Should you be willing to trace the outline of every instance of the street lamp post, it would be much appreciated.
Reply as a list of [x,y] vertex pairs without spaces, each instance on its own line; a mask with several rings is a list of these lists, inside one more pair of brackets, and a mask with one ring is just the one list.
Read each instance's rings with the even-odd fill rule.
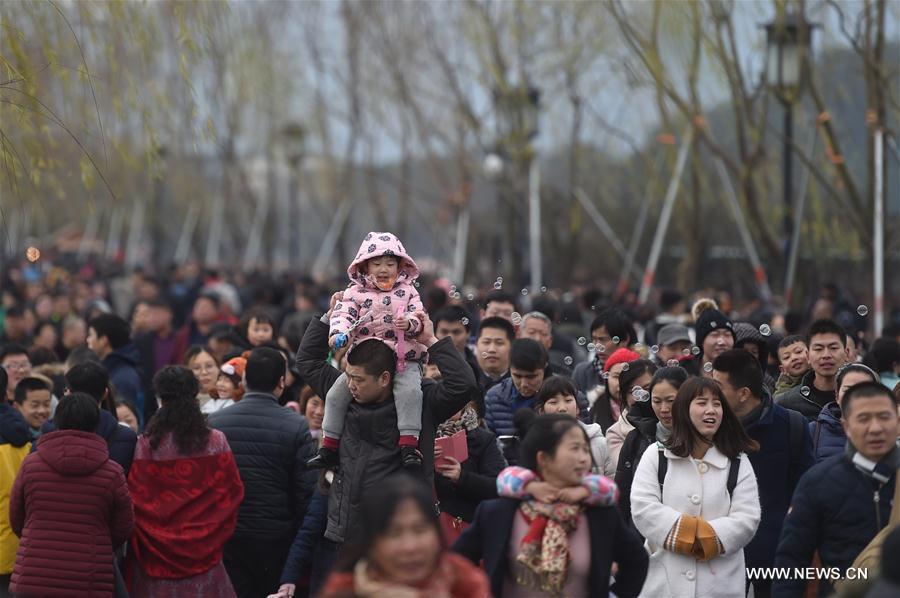
[[784,107],[783,134],[783,182],[785,257],[787,263],[791,250],[791,240],[794,228],[793,213],[793,179],[792,168],[793,106],[800,97],[807,73],[807,58],[811,42],[811,33],[813,25],[807,22],[802,14],[789,13],[777,15],[775,19],[766,25],[767,40],[766,79],[767,83]]
[[[517,175],[527,175],[528,181],[527,190],[529,222],[528,226],[530,282],[533,292],[541,287],[540,197],[539,193],[540,177],[539,166],[532,142],[538,133],[540,106],[540,90],[526,82],[517,86],[494,90],[494,99],[499,115],[498,119],[500,155],[507,156],[520,167],[514,169]],[[521,262],[517,257],[518,251],[513,244],[513,264],[515,276],[522,276],[517,269]]]
[[301,265],[301,252],[302,245],[305,241],[305,228],[303,224],[308,214],[303,214],[303,203],[300,197],[299,188],[300,167],[305,154],[306,130],[300,123],[290,123],[283,128],[281,132],[286,159],[290,167],[289,192],[287,206],[288,225],[294,222],[290,216],[293,211],[291,207],[296,201],[298,218],[297,223],[298,230],[291,232],[288,249],[288,263],[294,262],[296,268]]

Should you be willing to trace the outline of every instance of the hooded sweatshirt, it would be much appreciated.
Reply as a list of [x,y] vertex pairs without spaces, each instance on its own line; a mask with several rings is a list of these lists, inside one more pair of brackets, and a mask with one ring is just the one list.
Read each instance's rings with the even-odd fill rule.
[[12,529],[21,538],[9,590],[14,594],[43,596],[66,596],[111,595],[114,587],[113,548],[120,545],[130,536],[133,526],[132,503],[121,467],[109,459],[105,440],[92,432],[66,430],[48,433],[41,437],[39,450],[26,458],[13,487],[10,500],[10,520]]
[[[365,340],[375,338],[387,343],[394,351],[402,350],[402,354],[398,352],[398,359],[409,361],[419,361],[428,350],[415,339],[421,329],[421,322],[412,315],[416,312],[424,312],[424,307],[414,284],[419,274],[417,266],[395,235],[383,232],[370,232],[365,238],[347,272],[351,282],[336,305],[331,316],[329,338],[342,333],[351,333],[350,349]],[[365,273],[364,263],[370,259],[384,256],[396,257],[399,261],[398,276],[389,289],[385,290],[378,287],[373,277]],[[393,321],[401,315],[406,316],[412,327],[406,332],[395,328]]]

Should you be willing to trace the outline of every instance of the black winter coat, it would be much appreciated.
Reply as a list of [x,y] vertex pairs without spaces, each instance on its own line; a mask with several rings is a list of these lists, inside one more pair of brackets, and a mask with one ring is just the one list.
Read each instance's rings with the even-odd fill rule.
[[[588,596],[607,596],[612,593],[621,598],[637,596],[642,588],[648,570],[648,555],[637,535],[626,526],[615,507],[586,507],[585,512],[590,529],[591,560]],[[500,498],[484,502],[478,507],[473,524],[466,529],[450,549],[478,564],[483,560],[483,566],[490,580],[492,595],[500,597],[508,573],[509,543],[515,517],[521,502],[510,498]],[[619,571],[614,584],[610,585],[610,570],[613,562],[617,562]]]
[[[837,567],[843,573],[880,530],[888,523],[896,478],[896,473],[886,484],[880,484],[860,472],[843,452],[816,464],[803,475],[795,491],[779,540],[774,564],[776,568],[805,568],[810,566],[814,552],[818,550],[823,568]],[[799,579],[775,581],[772,596],[779,597],[803,597],[806,581]],[[829,596],[832,592],[831,584],[822,578],[819,582],[818,596]]]
[[[120,424],[115,415],[106,410],[101,408],[100,413],[100,418],[94,433],[104,439],[107,445],[109,458],[120,465],[127,478],[132,462],[137,436],[131,428]],[[56,431],[55,422],[51,420],[44,423],[41,429],[41,435]],[[32,452],[38,449],[39,444],[35,443],[32,448]]]
[[456,484],[436,471],[434,478],[441,511],[468,522],[473,520],[476,508],[482,501],[497,498],[497,476],[507,465],[494,434],[482,427],[467,432],[468,459],[461,464],[460,478]]
[[806,396],[802,392],[804,388],[812,389],[815,376],[815,372],[810,369],[803,377],[800,384],[775,396],[775,402],[785,408],[800,412],[810,421],[815,422],[824,406],[814,401],[812,393],[808,390]]
[[[376,491],[387,476],[400,472],[402,468],[398,443],[397,415],[394,400],[375,404],[362,404],[351,400],[345,419],[345,426],[340,445],[341,468],[336,474],[329,493],[328,525],[325,538],[342,544],[361,528],[359,506],[368,492]],[[434,468],[433,448],[436,428],[481,394],[472,371],[448,336],[434,344],[429,350],[429,360],[437,365],[442,375],[441,381],[422,380],[423,401],[422,424],[419,440],[426,483],[433,484]],[[315,318],[307,328],[298,351],[296,365],[302,376],[319,395],[324,397],[340,375],[339,371],[327,362],[329,326]]]
[[306,419],[290,409],[279,406],[275,395],[250,391],[237,404],[209,415],[209,425],[224,433],[235,457],[244,487],[244,498],[239,510],[234,538],[255,540],[288,541],[293,539],[305,515],[317,477],[317,471],[306,469],[306,461],[312,457],[315,446],[311,437]]

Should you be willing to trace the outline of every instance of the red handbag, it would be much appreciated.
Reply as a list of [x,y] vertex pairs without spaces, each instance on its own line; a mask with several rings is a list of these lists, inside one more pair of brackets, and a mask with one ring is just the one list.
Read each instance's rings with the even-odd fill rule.
[[467,522],[446,512],[440,512],[440,523],[447,546],[451,546],[462,533],[469,525]]

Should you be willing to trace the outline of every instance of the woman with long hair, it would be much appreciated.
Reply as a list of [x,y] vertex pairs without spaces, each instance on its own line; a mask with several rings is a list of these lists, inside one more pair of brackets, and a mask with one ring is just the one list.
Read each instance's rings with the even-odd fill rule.
[[694,377],[682,384],[676,395],[672,410],[672,433],[664,447],[655,442],[647,448],[635,473],[631,496],[632,518],[637,529],[646,539],[650,557],[650,568],[641,596],[694,596],[743,597],[745,593],[744,547],[754,537],[761,515],[755,474],[745,452],[759,449],[757,443],[748,437],[739,420],[731,410],[718,384],[713,379]]
[[129,573],[131,597],[171,596],[234,597],[235,593],[222,562],[223,546],[235,529],[238,508],[243,498],[244,490],[235,460],[224,434],[209,427],[197,401],[200,384],[191,369],[179,366],[167,366],[154,375],[153,386],[161,406],[138,439],[128,482],[134,504],[135,530],[130,542],[131,554]]
[[[638,595],[646,574],[647,556],[636,534],[628,529],[615,506],[593,506],[585,501],[589,492],[583,484],[591,470],[591,456],[588,437],[578,421],[569,415],[547,414],[533,419],[520,447],[520,462],[523,468],[532,471],[547,488],[537,496],[512,497],[529,484],[527,479],[501,475],[504,482],[517,485],[508,492],[498,480],[498,492],[508,497],[483,502],[476,511],[475,520],[452,547],[475,563],[483,562],[491,583],[491,591],[495,597],[606,596],[612,593],[622,598]],[[615,582],[609,585],[613,561],[618,564]],[[615,494],[615,485],[607,484]]]
[[634,427],[625,438],[616,466],[615,481],[621,491],[620,509],[626,522],[632,524],[630,496],[635,471],[648,446],[657,442],[665,443],[672,434],[672,409],[677,392],[689,376],[686,370],[677,366],[667,366],[656,371],[650,383],[647,392],[640,388],[628,415]]
[[363,525],[357,542],[347,546],[322,593],[321,598],[357,597],[362,598],[396,597],[411,598],[487,598],[489,594],[488,584],[483,571],[460,556],[446,551],[430,489],[420,482],[402,474],[385,480],[377,492],[369,493],[361,508]]

